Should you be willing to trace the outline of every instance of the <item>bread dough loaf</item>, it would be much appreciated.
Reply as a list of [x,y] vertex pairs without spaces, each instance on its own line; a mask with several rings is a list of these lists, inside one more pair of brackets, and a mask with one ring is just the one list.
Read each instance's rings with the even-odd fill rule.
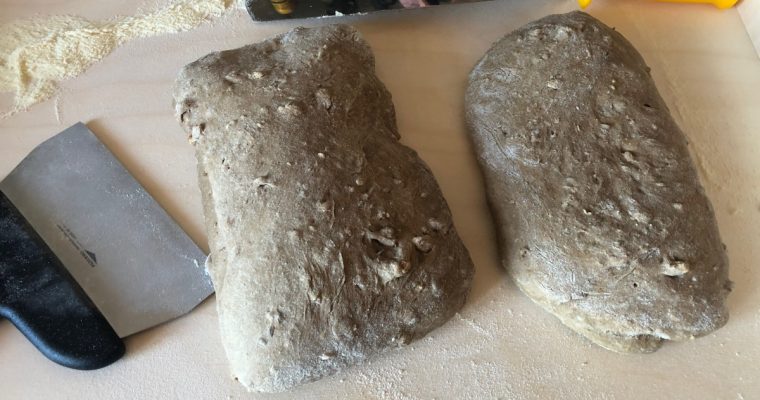
[[486,182],[490,206],[497,225],[502,262],[522,291],[568,326],[606,349],[623,352],[652,352],[665,340],[685,340],[712,332],[727,323],[728,315],[724,302],[730,287],[727,258],[710,204],[703,191],[688,152],[685,138],[656,89],[643,58],[623,36],[582,11],[545,17],[515,31],[494,44],[471,73],[466,98],[466,119]]
[[472,281],[473,263],[452,224],[451,213],[430,170],[414,151],[400,144],[390,94],[375,75],[373,53],[355,30],[343,24],[311,29],[298,28],[264,42],[208,55],[182,69],[174,91],[176,114],[195,146],[211,253],[209,269],[215,284],[222,339],[234,377],[252,391],[277,392],[329,375],[381,351],[409,343],[442,324],[463,306]]

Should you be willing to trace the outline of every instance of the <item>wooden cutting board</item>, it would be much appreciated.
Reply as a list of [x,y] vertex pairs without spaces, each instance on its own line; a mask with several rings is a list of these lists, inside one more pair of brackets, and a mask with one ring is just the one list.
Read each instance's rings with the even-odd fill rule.
[[[457,227],[476,264],[475,288],[465,309],[443,327],[408,348],[378,356],[372,362],[280,396],[248,394],[230,378],[218,332],[213,298],[188,316],[127,339],[128,353],[120,362],[100,371],[83,372],[64,369],[44,359],[9,323],[0,320],[0,396],[4,399],[289,399],[541,399],[562,398],[617,399],[760,399],[760,256],[757,243],[760,238],[760,82],[760,63],[736,9],[720,12],[710,7],[616,0],[595,1],[588,11],[625,34],[644,55],[667,103],[687,135],[708,195],[712,199],[731,261],[731,278],[737,283],[729,301],[731,320],[725,328],[693,342],[668,344],[652,355],[618,355],[595,346],[568,330],[520,293],[499,266],[492,226],[486,206],[482,183],[463,125],[463,97],[467,73],[493,41],[530,20],[575,8],[575,0],[507,0],[305,22],[308,26],[341,21],[356,25],[375,50],[378,73],[393,95],[403,142],[416,149],[431,167],[449,201]],[[37,105],[29,111],[0,122],[0,178],[9,172],[33,146],[76,121],[84,121],[199,244],[206,241],[192,149],[173,117],[170,89],[179,67],[213,50],[237,47],[292,28],[297,22],[253,24],[241,10],[192,32],[135,41],[121,47],[82,76],[65,83],[58,99]],[[117,14],[133,14],[137,3],[93,0],[5,0],[0,6],[0,22],[40,14],[76,14],[92,18],[107,18]],[[10,107],[10,94],[1,94],[0,109]],[[156,5],[152,1],[141,4],[146,9]]]
[[751,39],[759,56],[760,56],[760,0],[743,0],[737,7],[738,11],[742,18]]

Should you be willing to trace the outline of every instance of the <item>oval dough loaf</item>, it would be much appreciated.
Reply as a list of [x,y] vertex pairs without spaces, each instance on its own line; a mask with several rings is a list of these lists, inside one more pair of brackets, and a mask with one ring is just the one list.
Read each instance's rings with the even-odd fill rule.
[[311,29],[299,28],[270,40],[233,50],[211,53],[182,69],[175,88],[176,114],[195,146],[211,251],[209,268],[216,290],[222,340],[235,378],[253,391],[278,392],[326,376],[379,352],[418,339],[450,318],[464,303],[472,281],[473,265],[452,224],[450,211],[431,172],[414,151],[399,143],[391,95],[374,74],[374,60],[369,47],[355,30],[343,24]]
[[633,46],[620,34],[583,12],[549,16],[518,29],[496,43],[471,72],[466,98],[466,118],[486,182],[489,201],[498,229],[503,264],[524,293],[571,328],[607,349],[624,352],[648,352],[656,350],[664,340],[682,340],[704,335],[724,325],[729,317],[724,302],[730,287],[727,258],[711,207],[703,191],[688,152],[685,137],[669,113],[650,76],[648,67]]

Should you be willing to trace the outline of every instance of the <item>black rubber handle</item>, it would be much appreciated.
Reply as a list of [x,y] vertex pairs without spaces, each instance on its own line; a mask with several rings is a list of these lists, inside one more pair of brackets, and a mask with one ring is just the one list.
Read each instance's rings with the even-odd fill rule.
[[104,317],[50,249],[6,196],[0,191],[0,316],[8,319],[47,357],[58,364],[74,369],[87,370],[102,368],[118,360],[125,352],[124,344]]

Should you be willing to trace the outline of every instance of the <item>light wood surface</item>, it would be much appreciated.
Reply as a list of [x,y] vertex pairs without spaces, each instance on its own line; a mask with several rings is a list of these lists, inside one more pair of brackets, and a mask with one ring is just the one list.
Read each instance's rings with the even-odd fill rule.
[[747,29],[749,35],[759,56],[760,56],[760,0],[744,0],[736,7]]
[[[289,393],[275,395],[247,394],[229,375],[219,337],[213,297],[187,316],[128,339],[126,358],[105,369],[88,372],[68,370],[47,361],[7,321],[0,321],[0,398],[5,399],[441,399],[540,399],[563,398],[609,399],[760,399],[760,270],[757,265],[760,218],[760,63],[736,10],[718,11],[711,7],[616,0],[596,1],[588,11],[625,34],[644,56],[671,111],[686,132],[708,195],[712,199],[731,261],[731,277],[737,285],[729,300],[731,319],[725,328],[698,340],[667,345],[652,355],[619,355],[594,346],[566,328],[519,293],[499,265],[481,180],[463,125],[463,96],[467,73],[493,41],[530,20],[576,7],[573,0],[507,0],[484,3],[301,22],[306,25],[346,22],[356,25],[375,50],[378,73],[393,95],[403,142],[417,150],[434,172],[451,207],[457,227],[476,264],[475,288],[465,309],[443,327],[408,348],[387,353],[364,365]],[[65,83],[60,96],[0,123],[0,177],[4,176],[38,143],[77,121],[84,121],[203,248],[206,242],[192,151],[172,113],[170,88],[179,67],[211,51],[236,47],[288,30],[298,22],[253,24],[241,10],[193,32],[141,40],[126,44],[80,77]],[[138,7],[149,8],[156,4],[93,0],[4,0],[0,5],[0,22],[41,14],[77,14],[95,19],[133,13]],[[0,110],[10,107],[10,94],[0,94]]]

